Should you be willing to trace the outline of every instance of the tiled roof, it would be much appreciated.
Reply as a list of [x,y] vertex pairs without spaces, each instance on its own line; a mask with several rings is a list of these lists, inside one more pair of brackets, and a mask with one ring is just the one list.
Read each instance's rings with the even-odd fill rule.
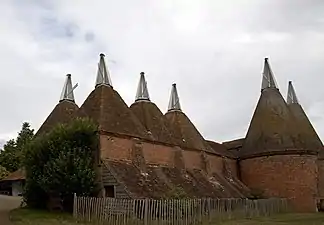
[[93,90],[80,108],[78,115],[82,117],[89,117],[95,121],[98,125],[100,131],[105,131],[120,134],[131,135],[129,136],[140,137],[150,139],[149,135],[141,123],[138,119],[131,111],[123,100],[118,93],[111,86],[105,85],[99,85]]
[[74,118],[75,114],[79,108],[78,107],[73,101],[65,100],[63,100],[57,104],[45,121],[41,126],[35,135],[39,135],[47,132],[53,128],[56,124],[69,122],[70,120]]
[[164,115],[168,122],[174,139],[176,139],[179,143],[179,145],[184,147],[212,152],[213,152],[213,150],[207,143],[194,125],[190,120],[183,112],[176,110],[174,111],[170,111],[168,112]]
[[[242,183],[236,184],[236,180],[232,180],[230,181],[221,175],[215,174],[208,176],[201,170],[182,170],[178,168],[164,167],[149,165],[147,165],[145,170],[141,171],[140,169],[130,162],[120,161],[105,161],[121,183],[125,186],[133,198],[168,198],[177,188],[181,188],[187,197],[195,197],[199,198],[206,197],[222,198],[239,197],[246,197],[246,189],[243,190]],[[231,183],[233,181],[235,185]]]
[[11,173],[5,178],[0,181],[9,181],[20,180],[24,180],[25,178],[25,171],[23,169],[19,169],[16,171]]
[[145,127],[147,131],[151,132],[154,139],[160,142],[172,144],[176,144],[176,140],[174,140],[167,122],[164,116],[158,107],[153,103],[149,101],[137,101],[130,106],[131,111],[134,113],[144,126]]
[[212,141],[208,140],[206,141],[209,146],[211,146],[215,153],[220,155],[223,156],[234,158],[238,157],[232,153],[234,152],[228,151],[228,150],[224,144],[222,144]]

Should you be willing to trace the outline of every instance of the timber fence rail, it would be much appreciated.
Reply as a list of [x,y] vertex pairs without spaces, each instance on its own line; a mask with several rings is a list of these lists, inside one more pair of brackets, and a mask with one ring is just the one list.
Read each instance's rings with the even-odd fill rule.
[[183,199],[179,200],[173,199],[163,200],[141,199],[122,199],[106,198],[80,197],[74,196],[74,209],[73,214],[75,219],[79,221],[86,221],[100,224],[117,225],[180,225],[203,224],[214,224],[220,221],[239,218],[249,218],[263,216],[270,216],[279,213],[284,213],[288,211],[288,204],[286,199],[278,199],[278,198],[254,200],[244,199]]

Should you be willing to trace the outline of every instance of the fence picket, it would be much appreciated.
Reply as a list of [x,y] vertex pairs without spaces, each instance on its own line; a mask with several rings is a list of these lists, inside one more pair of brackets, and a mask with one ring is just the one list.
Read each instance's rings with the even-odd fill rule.
[[180,225],[203,224],[211,224],[220,220],[238,218],[250,218],[258,216],[271,216],[277,213],[283,213],[288,212],[289,208],[287,199],[262,199],[258,200],[240,199],[175,199],[163,199],[159,200],[147,199],[121,199],[107,198],[79,197],[74,193],[73,205],[73,217],[79,221],[97,222],[101,224],[124,225],[132,224],[137,225]]

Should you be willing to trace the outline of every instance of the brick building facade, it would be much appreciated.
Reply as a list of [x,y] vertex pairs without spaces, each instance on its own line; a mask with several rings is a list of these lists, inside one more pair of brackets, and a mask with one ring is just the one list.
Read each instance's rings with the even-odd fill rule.
[[293,87],[290,83],[287,103],[283,98],[278,88],[267,59],[265,60],[261,94],[247,133],[245,138],[220,144],[204,138],[181,109],[177,88],[173,84],[168,112],[163,114],[160,110],[150,99],[144,74],[141,74],[135,101],[129,108],[113,87],[103,54],[101,54],[95,88],[79,108],[74,101],[71,76],[68,75],[60,101],[51,114],[38,131],[37,135],[47,132],[54,123],[65,123],[76,117],[88,117],[98,124],[100,139],[100,163],[98,170],[102,187],[101,195],[120,198],[132,198],[143,197],[158,198],[171,196],[174,191],[181,189],[183,194],[192,197],[237,198],[251,198],[257,190],[262,197],[282,197],[289,198],[296,211],[309,212],[316,211],[317,200],[324,197],[324,156],[320,157],[323,151],[323,145],[298,101]]

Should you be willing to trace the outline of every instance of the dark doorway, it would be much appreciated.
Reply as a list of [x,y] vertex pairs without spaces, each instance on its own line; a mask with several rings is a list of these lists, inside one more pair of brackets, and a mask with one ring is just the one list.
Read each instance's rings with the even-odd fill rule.
[[113,185],[111,185],[103,187],[105,188],[105,196],[107,197],[114,198],[115,196],[115,189]]

